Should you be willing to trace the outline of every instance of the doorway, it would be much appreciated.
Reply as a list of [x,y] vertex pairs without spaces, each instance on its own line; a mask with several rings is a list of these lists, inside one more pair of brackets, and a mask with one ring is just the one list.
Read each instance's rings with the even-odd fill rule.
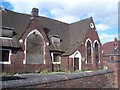
[[74,70],[79,70],[79,58],[74,58]]
[[74,70],[81,70],[81,53],[78,51],[77,50],[74,54],[74,59],[73,57],[74,60],[74,64],[73,62],[74,66]]

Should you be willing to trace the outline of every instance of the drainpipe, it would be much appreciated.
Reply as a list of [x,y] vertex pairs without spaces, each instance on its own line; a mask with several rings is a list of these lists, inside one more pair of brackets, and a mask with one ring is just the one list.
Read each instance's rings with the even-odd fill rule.
[[19,55],[19,51],[17,51],[15,60],[13,62],[13,70],[12,72],[14,75],[15,71],[14,73],[15,69],[14,71],[15,65],[15,63]]
[[68,57],[68,71],[69,69],[69,55]]

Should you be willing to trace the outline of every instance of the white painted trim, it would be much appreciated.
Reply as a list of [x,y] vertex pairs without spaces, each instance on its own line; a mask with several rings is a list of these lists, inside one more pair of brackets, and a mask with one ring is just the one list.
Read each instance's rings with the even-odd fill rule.
[[90,41],[91,45],[92,48],[92,42],[90,38],[88,38],[85,43],[85,46],[87,46],[87,42]]
[[51,62],[54,64],[61,64],[61,62]]
[[96,39],[93,43],[93,47],[95,47],[95,43],[97,42],[97,43],[100,48],[100,45],[98,41]]
[[23,43],[23,40],[21,39],[18,40],[20,41],[18,42]]
[[2,39],[11,39],[12,40],[14,38],[6,37],[0,37]]
[[94,28],[94,25],[91,21],[90,26],[92,28]]
[[[23,64],[26,64],[26,47],[27,37],[32,34],[35,32],[35,34],[36,34],[40,35],[43,39],[44,41],[44,38],[40,32],[36,29],[32,31],[27,35],[27,36],[25,39],[24,46],[25,44],[25,49],[24,53],[25,55],[25,59],[23,60]],[[43,61],[44,59],[43,63],[45,64],[46,63],[45,60],[45,53],[46,55],[45,50],[45,40],[44,42],[44,50]]]
[[53,53],[51,53],[51,54],[52,63],[54,58],[53,57]]
[[81,63],[82,59],[81,61],[82,57],[81,54],[78,50],[74,52],[75,53],[71,55],[68,57],[73,59],[73,68],[74,66],[74,58],[79,58],[79,70],[81,70],[82,63],[81,65]]
[[11,49],[0,49],[1,50],[8,50],[9,52],[9,61],[7,62],[0,62],[0,64],[11,64],[11,60],[10,59],[12,54]]
[[49,42],[46,42],[46,45],[49,46]]
[[98,49],[99,57],[99,64],[100,62],[100,45],[98,41],[96,39],[93,44],[93,48],[95,48],[95,45],[96,41],[98,45]]
[[51,52],[52,63],[55,64],[61,64],[61,60],[58,61],[60,62],[54,62],[54,53],[56,52]]
[[[85,46],[86,52],[86,59],[85,63],[88,64],[93,64],[93,53],[92,42],[90,38],[88,38],[85,43],[86,48]],[[87,42],[90,41],[91,45],[91,55],[92,63],[88,63],[87,60]]]

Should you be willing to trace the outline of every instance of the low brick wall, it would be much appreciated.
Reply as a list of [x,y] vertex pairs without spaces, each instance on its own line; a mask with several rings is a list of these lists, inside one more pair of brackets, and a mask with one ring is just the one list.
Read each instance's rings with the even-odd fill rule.
[[99,71],[89,72],[82,72],[71,74],[61,74],[63,75],[57,74],[41,75],[40,76],[28,78],[28,77],[30,76],[26,76],[27,78],[25,79],[20,80],[4,81],[0,83],[2,86],[2,88],[12,88],[12,90],[17,88],[17,89],[24,88],[119,88],[115,85],[114,80],[114,78],[113,73],[115,73],[111,70],[97,70]]

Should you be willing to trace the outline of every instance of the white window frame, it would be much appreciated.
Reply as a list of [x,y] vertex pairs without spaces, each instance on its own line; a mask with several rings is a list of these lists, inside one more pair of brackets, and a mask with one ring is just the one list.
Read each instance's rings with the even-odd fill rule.
[[[90,38],[87,38],[86,42],[85,43],[86,56],[86,60],[85,63],[88,64],[93,64],[93,53],[92,42]],[[92,62],[90,63],[87,62],[87,42],[90,41],[91,45],[91,58]]]
[[100,63],[100,45],[98,41],[96,39],[93,44],[93,48],[95,48],[95,45],[96,41],[98,45],[98,49],[99,57],[99,62],[97,63]]
[[14,38],[6,37],[0,37],[2,39],[8,39],[12,40]]
[[52,63],[55,64],[61,64],[61,60],[60,58],[59,62],[54,62],[54,53],[56,52],[51,52]]
[[45,61],[45,53],[46,55],[45,50],[45,42],[44,38],[40,32],[36,29],[34,30],[33,30],[30,32],[28,34],[25,39],[24,46],[25,44],[25,51],[24,49],[25,59],[23,60],[23,64],[26,64],[26,56],[27,58],[26,53],[26,48],[27,46],[26,47],[27,38],[28,36],[34,33],[34,32],[42,37],[44,41],[44,49],[43,60],[43,64],[47,63]]
[[10,60],[12,54],[11,51],[11,49],[0,49],[1,51],[4,50],[8,50],[9,51],[9,55],[8,59],[9,59],[8,61],[2,62],[0,60],[0,64],[11,64],[11,60]]

